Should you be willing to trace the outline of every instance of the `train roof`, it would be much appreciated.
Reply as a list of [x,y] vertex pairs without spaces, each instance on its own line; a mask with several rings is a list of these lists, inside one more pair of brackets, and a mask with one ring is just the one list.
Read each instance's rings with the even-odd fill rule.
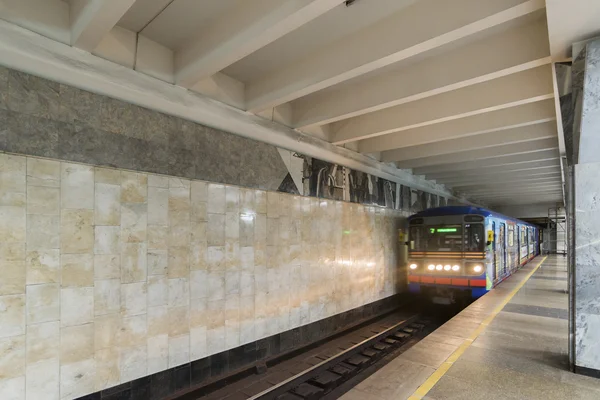
[[443,207],[431,208],[417,213],[409,217],[409,220],[413,218],[420,217],[446,216],[449,215],[480,215],[486,217],[494,217],[512,221],[521,224],[530,226],[534,226],[536,225],[514,218],[498,213],[481,207],[471,206],[447,206]]

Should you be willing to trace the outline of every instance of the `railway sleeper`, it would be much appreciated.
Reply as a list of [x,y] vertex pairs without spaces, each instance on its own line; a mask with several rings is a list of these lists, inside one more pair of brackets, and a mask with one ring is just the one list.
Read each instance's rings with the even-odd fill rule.
[[342,376],[330,371],[324,371],[308,381],[311,384],[322,388],[327,390],[336,386],[339,381],[344,377]]
[[297,395],[301,397],[306,400],[315,400],[319,398],[324,393],[323,389],[305,382],[300,384],[296,387],[291,390],[292,393]]

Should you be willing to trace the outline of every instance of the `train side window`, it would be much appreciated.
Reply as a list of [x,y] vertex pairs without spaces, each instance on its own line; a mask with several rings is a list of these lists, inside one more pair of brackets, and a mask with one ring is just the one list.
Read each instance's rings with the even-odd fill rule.
[[509,247],[513,247],[514,245],[514,226],[510,225],[508,227],[508,236],[507,234],[508,240],[508,245]]
[[485,243],[484,240],[484,230],[482,224],[465,224],[465,251],[483,251]]

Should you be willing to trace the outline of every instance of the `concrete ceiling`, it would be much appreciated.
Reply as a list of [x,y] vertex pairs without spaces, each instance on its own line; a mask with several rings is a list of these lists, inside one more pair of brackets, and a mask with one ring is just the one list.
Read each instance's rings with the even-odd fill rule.
[[[564,153],[561,124],[556,119],[556,100],[552,61],[566,58],[572,41],[588,38],[600,28],[597,0],[377,0],[357,0],[348,6],[341,0],[18,0],[0,0],[0,18],[168,83],[176,85],[351,150],[446,185],[472,199],[490,205],[516,204],[525,201],[562,201],[560,154]],[[575,22],[565,22],[563,15],[572,15]]]

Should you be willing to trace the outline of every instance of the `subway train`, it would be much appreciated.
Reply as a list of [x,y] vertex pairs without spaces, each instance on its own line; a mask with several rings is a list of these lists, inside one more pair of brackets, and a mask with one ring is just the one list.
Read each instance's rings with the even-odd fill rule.
[[470,206],[448,206],[425,210],[408,218],[408,284],[410,292],[425,296],[435,303],[448,304],[482,296],[536,256],[540,250],[540,232],[537,226],[483,208]]

